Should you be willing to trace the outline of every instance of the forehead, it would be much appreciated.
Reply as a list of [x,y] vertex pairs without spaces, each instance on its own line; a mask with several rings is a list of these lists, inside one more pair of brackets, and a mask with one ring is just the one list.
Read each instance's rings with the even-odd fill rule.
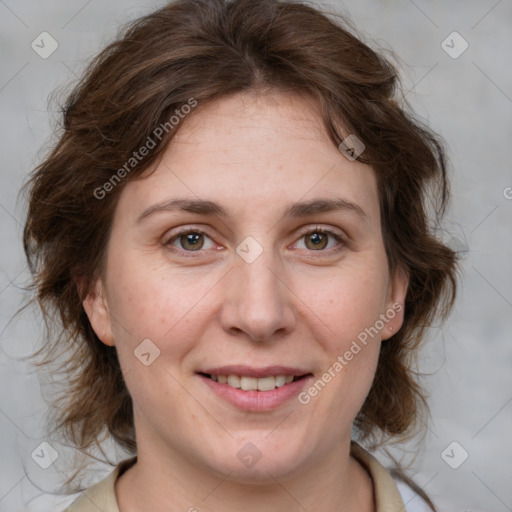
[[134,208],[142,209],[154,203],[175,197],[192,197],[230,203],[235,213],[241,214],[250,205],[266,211],[269,206],[320,197],[336,198],[340,196],[363,205],[370,216],[378,216],[378,199],[375,176],[370,167],[357,161],[350,161],[344,157],[331,140],[323,124],[318,105],[310,97],[278,92],[261,94],[244,93],[222,98],[195,108],[182,122],[182,126],[165,151],[156,169],[143,179],[129,183],[123,192],[124,200]]
[[[175,138],[174,142],[183,142],[208,132],[217,133],[230,133],[234,124],[245,131],[258,131],[263,139],[272,140],[274,134],[307,140],[313,139],[322,140],[326,138],[326,133],[321,122],[319,106],[313,98],[303,93],[294,93],[275,90],[269,90],[258,92],[244,92],[222,97],[199,106],[193,110]],[[205,123],[206,118],[227,122],[213,127]],[[276,124],[276,118],[281,121]]]

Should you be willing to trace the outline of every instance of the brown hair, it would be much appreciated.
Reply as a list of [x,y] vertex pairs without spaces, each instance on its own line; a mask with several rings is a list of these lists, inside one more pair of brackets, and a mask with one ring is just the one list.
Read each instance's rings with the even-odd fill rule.
[[[445,155],[440,139],[412,115],[402,95],[395,67],[355,36],[349,22],[340,16],[331,17],[301,2],[262,0],[180,0],[132,23],[120,38],[103,50],[93,61],[68,99],[63,112],[63,128],[59,142],[27,182],[30,202],[24,233],[25,251],[34,276],[37,299],[47,320],[47,341],[42,350],[45,364],[66,353],[62,369],[69,380],[57,411],[57,425],[79,449],[88,449],[106,432],[128,451],[136,452],[131,400],[122,376],[114,347],[105,346],[95,335],[81,304],[95,275],[99,273],[118,199],[126,182],[138,178],[156,161],[183,123],[165,131],[141,163],[127,170],[126,163],[137,149],[192,98],[200,105],[241,91],[276,90],[309,94],[316,101],[332,142],[338,146],[348,134],[355,134],[366,146],[359,160],[371,165],[377,176],[383,233],[390,271],[406,270],[410,277],[402,329],[383,344],[373,385],[355,423],[363,438],[401,438],[412,432],[426,398],[414,375],[414,359],[426,330],[436,318],[446,319],[456,296],[457,255],[437,239],[431,221],[437,225],[444,214],[449,196]],[[121,177],[99,199],[98,191],[115,176]],[[76,286],[77,276],[86,284],[80,293]]]

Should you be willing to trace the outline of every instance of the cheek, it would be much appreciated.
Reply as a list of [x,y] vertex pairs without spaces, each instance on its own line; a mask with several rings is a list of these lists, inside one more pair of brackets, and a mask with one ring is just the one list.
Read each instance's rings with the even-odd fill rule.
[[[304,322],[310,326],[316,326],[312,334],[322,349],[322,373],[319,377],[326,385],[318,383],[318,400],[313,406],[320,417],[339,418],[339,411],[343,411],[352,420],[357,414],[372,384],[379,356],[382,324],[376,324],[385,309],[388,282],[385,261],[375,256],[366,259],[352,260],[338,270],[322,276],[317,275],[314,280],[302,278],[301,295],[308,307],[303,309],[307,318]],[[339,421],[333,419],[332,428],[336,433],[340,426]],[[312,405],[315,401],[316,389],[311,389],[305,393],[311,393]]]
[[126,384],[136,406],[143,409],[148,417],[155,413],[161,401],[186,402],[187,397],[179,383],[178,370],[182,362],[196,345],[202,326],[200,318],[205,306],[201,301],[209,287],[204,281],[184,276],[165,274],[158,268],[148,269],[148,265],[129,265],[127,261],[116,267],[110,275],[110,287],[109,304],[111,311],[113,333],[119,359]]
[[[385,308],[388,282],[386,268],[374,261],[363,262],[362,264],[341,266],[337,271],[321,276],[315,276],[314,279],[301,277],[300,282],[299,293],[301,298],[307,306],[305,312],[311,317],[308,322],[311,326],[320,324],[319,339],[323,339],[326,344],[329,353],[343,353],[358,336],[374,326]],[[325,334],[320,336],[320,330]],[[363,333],[359,338],[365,338]],[[313,322],[315,316],[317,321]]]
[[151,268],[145,262],[124,260],[111,270],[110,283],[109,305],[111,312],[114,338],[120,352],[133,351],[142,340],[149,339],[157,345],[162,353],[171,353],[175,357],[190,347],[190,340],[197,339],[195,332],[200,326],[200,319],[206,318],[208,301],[205,296],[208,290],[214,286],[218,280],[213,273],[199,277],[195,273],[170,272],[168,268],[159,267]]

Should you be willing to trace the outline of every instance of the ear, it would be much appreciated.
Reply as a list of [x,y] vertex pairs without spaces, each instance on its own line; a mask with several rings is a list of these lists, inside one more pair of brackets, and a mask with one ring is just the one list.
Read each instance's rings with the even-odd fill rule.
[[92,327],[99,339],[105,344],[111,346],[115,346],[112,330],[109,309],[104,285],[101,279],[97,278],[95,282],[91,286],[83,302],[83,306]]
[[391,278],[388,293],[384,315],[388,320],[383,330],[382,331],[381,340],[387,340],[399,331],[403,323],[405,308],[405,300],[409,282],[409,273],[402,269],[398,269]]

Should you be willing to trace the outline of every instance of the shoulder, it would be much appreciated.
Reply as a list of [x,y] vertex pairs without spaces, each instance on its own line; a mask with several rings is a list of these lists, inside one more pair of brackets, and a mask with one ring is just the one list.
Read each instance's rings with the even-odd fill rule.
[[404,503],[406,512],[432,512],[432,510],[424,500],[413,490],[406,484],[398,480],[394,480],[398,490]]
[[392,477],[391,475],[373,455],[356,443],[352,441],[351,448],[351,453],[369,473],[373,481],[377,512],[432,512],[429,506],[408,486],[404,483]]
[[125,460],[118,464],[114,470],[105,478],[87,489],[67,508],[62,512],[98,512],[99,509],[103,512],[119,512],[115,492],[115,483],[119,475],[135,463],[136,457]]

